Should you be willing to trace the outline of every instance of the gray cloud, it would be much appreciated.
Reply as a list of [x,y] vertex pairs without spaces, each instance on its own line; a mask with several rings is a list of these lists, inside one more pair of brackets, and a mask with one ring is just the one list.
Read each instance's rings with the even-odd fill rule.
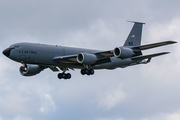
[[[21,64],[13,62],[1,54],[0,59],[0,120],[20,120],[25,119],[30,120],[45,119],[61,119],[100,120],[130,120],[169,119],[178,119],[180,115],[179,96],[179,69],[180,65],[179,58],[179,45],[177,44],[142,52],[146,54],[162,51],[170,51],[170,54],[152,59],[151,63],[146,65],[135,66],[123,69],[117,69],[112,71],[108,70],[97,70],[94,76],[81,76],[79,70],[71,71],[72,75],[72,79],[67,81],[57,80],[57,74],[49,70],[45,70],[36,76],[30,77],[24,77],[19,74],[18,69]],[[24,41],[66,45],[106,50],[112,49],[123,44],[133,24],[125,22],[128,20],[135,20],[148,23],[143,27],[143,35],[142,44],[162,41],[167,40],[179,40],[180,22],[180,17],[178,11],[180,11],[179,2],[174,0],[170,2],[159,0],[161,1],[149,0],[145,1],[141,0],[133,1],[118,0],[108,1],[97,0],[85,1],[80,0],[72,1],[68,0],[64,1],[47,1],[42,0],[36,1],[33,0],[29,1],[17,0],[15,1],[9,0],[0,1],[0,39],[1,43],[0,48],[1,51],[11,44]]]

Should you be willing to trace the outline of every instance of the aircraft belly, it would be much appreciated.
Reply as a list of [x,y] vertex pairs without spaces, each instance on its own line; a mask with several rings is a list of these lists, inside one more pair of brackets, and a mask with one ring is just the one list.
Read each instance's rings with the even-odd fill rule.
[[70,64],[60,63],[56,66],[63,67],[71,68],[80,69],[84,69],[84,66],[80,64]]

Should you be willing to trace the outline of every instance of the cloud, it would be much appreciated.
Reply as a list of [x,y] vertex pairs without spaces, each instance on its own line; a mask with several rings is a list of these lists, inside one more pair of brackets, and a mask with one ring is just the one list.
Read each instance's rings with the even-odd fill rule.
[[[95,21],[90,25],[89,25],[87,29],[80,29],[75,31],[71,31],[70,33],[63,35],[64,40],[65,39],[64,43],[60,43],[66,46],[81,47],[85,48],[90,47],[92,49],[104,49],[108,46],[99,46],[99,44],[105,44],[109,43],[108,49],[113,48],[116,43],[117,39],[119,42],[119,37],[118,39],[119,34],[117,34],[113,31],[116,29],[118,29],[118,27],[116,28],[115,29],[113,25],[110,25],[105,21],[101,19],[98,19]],[[71,40],[71,43],[69,43],[69,40]]]
[[165,117],[164,116],[165,120],[179,120],[180,118],[180,112],[178,112],[176,113],[164,115],[166,116]]
[[33,120],[31,118],[23,117],[19,115],[18,115],[12,120]]
[[148,33],[148,39],[152,41],[168,40],[178,40],[179,36],[180,38],[179,34],[180,30],[179,26],[180,24],[180,19],[178,16],[177,18],[173,18],[172,20],[165,23],[155,23],[149,26],[151,27],[147,28],[149,29],[148,31],[149,35]]
[[170,113],[162,113],[155,116],[153,116],[141,119],[142,120],[179,120],[180,118],[180,111],[176,111],[178,112]]
[[125,96],[126,96],[124,92],[121,90],[122,86],[122,84],[119,85],[115,87],[116,86],[112,87],[114,88],[110,87],[105,91],[103,92],[105,93],[101,93],[101,95],[96,99],[98,99],[97,102],[99,106],[105,108],[103,109],[109,110],[116,106],[117,106],[121,103],[122,103],[123,100],[125,100]]
[[1,118],[0,116],[0,120],[4,120]]
[[[44,119],[53,119],[106,120],[126,120],[173,119],[179,118],[179,78],[179,67],[180,69],[179,54],[179,43],[177,44],[161,47],[151,50],[143,51],[144,55],[162,51],[170,51],[171,54],[153,58],[149,64],[129,67],[124,69],[119,68],[114,70],[96,70],[94,76],[81,76],[79,70],[71,71],[72,75],[72,79],[66,81],[57,79],[57,74],[47,69],[35,76],[29,77],[25,77],[20,75],[18,70],[21,64],[18,64],[2,55],[0,57],[0,115],[2,120],[18,120],[25,119],[29,120]],[[180,11],[179,2],[174,0],[170,2],[164,1],[144,1],[140,0],[136,1],[131,0],[129,1],[104,1],[100,0],[88,1],[84,1],[80,0],[76,1],[34,1],[36,0],[28,1],[19,0],[17,1],[7,0],[0,3],[0,13],[1,17],[0,22],[0,31],[1,51],[11,44],[24,41],[29,42],[36,42],[52,44],[57,44],[69,46],[90,48],[106,50],[112,49],[123,44],[133,24],[125,22],[128,20],[135,20],[148,23],[143,27],[143,36],[142,43],[145,44],[168,40],[172,40],[179,41],[180,26],[180,20],[178,11]]]
[[0,71],[0,78],[2,83],[3,78],[6,79],[3,77],[7,77],[5,75],[7,71],[7,70],[11,70],[15,67],[12,66],[12,62],[6,61],[8,60],[4,57],[0,56],[0,63],[2,63],[4,64],[1,64]]
[[99,119],[95,119],[98,120],[126,120],[124,118],[112,119],[113,118],[108,119],[110,118],[101,118]]
[[43,113],[48,113],[50,111],[54,111],[55,109],[55,105],[51,97],[51,95],[47,94],[45,94],[42,99],[42,103],[41,101],[42,105],[40,108],[40,111]]

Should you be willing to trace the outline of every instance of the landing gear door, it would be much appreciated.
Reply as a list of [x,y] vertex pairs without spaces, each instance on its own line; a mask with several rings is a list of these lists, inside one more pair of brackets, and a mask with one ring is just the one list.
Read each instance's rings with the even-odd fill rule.
[[27,59],[26,55],[20,55],[19,59],[22,61],[26,60]]

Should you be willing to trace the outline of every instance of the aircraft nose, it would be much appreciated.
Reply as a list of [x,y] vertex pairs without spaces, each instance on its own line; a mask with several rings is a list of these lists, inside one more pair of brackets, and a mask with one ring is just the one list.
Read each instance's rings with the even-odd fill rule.
[[8,48],[4,50],[3,53],[5,56],[9,57],[10,53],[13,48]]

